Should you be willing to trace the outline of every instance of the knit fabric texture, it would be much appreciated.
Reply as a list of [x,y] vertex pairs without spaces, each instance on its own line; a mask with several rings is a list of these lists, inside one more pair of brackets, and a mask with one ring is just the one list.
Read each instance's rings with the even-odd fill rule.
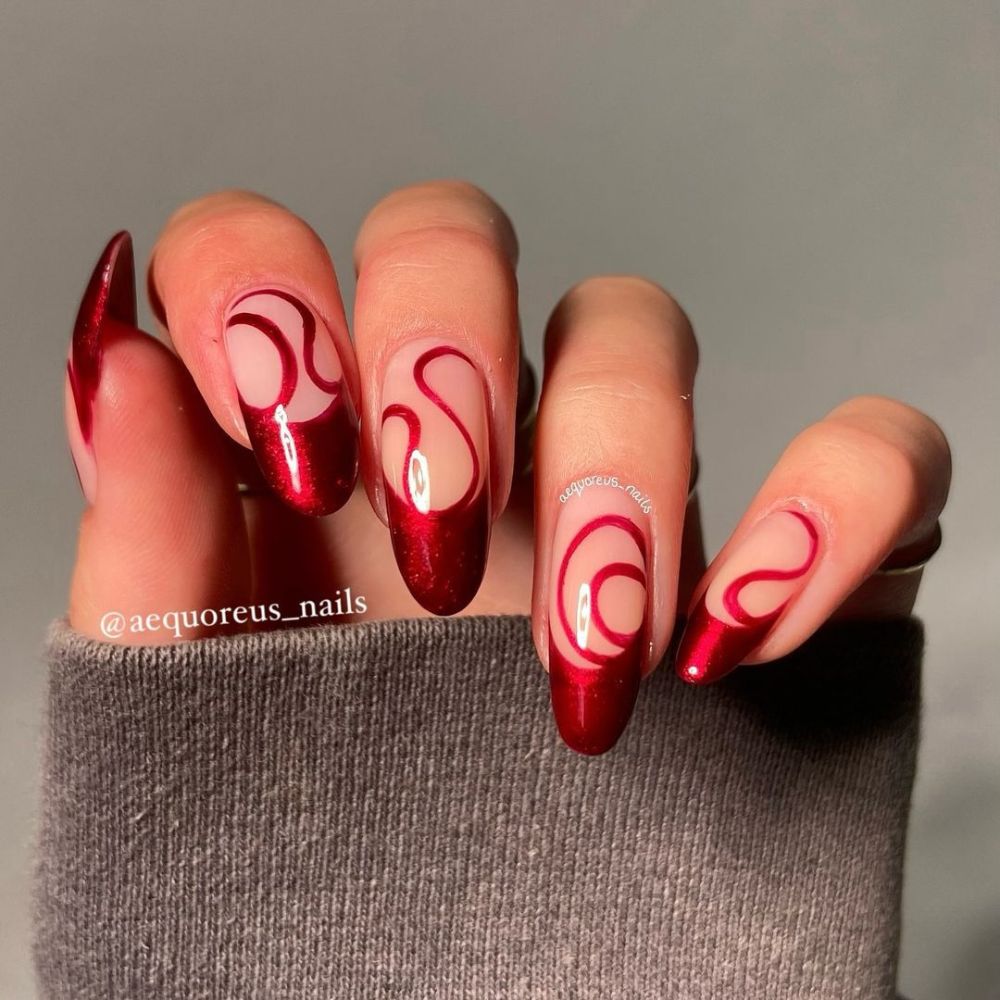
[[550,717],[547,688],[525,617],[475,617],[384,622],[237,636],[155,648],[126,647],[89,640],[57,622],[48,639],[50,680],[36,886],[36,963],[42,997],[78,1000],[392,1000],[398,998],[493,1000],[838,1000],[894,997],[904,836],[916,749],[922,627],[914,620],[828,626],[796,654],[774,665],[744,669],[712,688],[689,688],[664,667],[644,682],[632,723],[615,750],[600,758],[582,758],[561,745]]

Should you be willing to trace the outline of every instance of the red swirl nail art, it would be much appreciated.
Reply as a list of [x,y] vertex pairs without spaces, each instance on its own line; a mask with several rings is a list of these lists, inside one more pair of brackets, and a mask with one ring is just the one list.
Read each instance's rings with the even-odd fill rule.
[[137,314],[133,250],[130,233],[123,231],[116,234],[105,247],[93,271],[79,308],[74,328],[67,368],[67,426],[71,452],[81,487],[88,501],[93,503],[96,497],[97,469],[93,443],[94,403],[100,379],[103,354],[108,338],[110,325],[116,323],[131,330],[137,326]]
[[[562,553],[553,564],[554,577],[549,610],[549,675],[553,712],[562,738],[573,749],[584,754],[600,754],[611,748],[623,732],[632,713],[641,677],[642,662],[647,640],[646,617],[647,589],[647,543],[645,531],[625,512],[606,513],[580,521],[582,505],[617,503],[622,508],[622,499],[599,488],[577,500],[577,508],[562,510],[553,550]],[[571,524],[561,523],[568,516]]]
[[312,310],[296,296],[282,289],[266,288],[244,293],[229,308],[225,322],[226,346],[246,427],[256,458],[269,484],[287,503],[304,514],[321,515],[335,511],[347,501],[355,485],[358,463],[358,422],[332,335],[318,321]]
[[[678,649],[676,667],[679,676],[689,683],[700,684],[716,681],[730,672],[762,642],[792,600],[801,590],[819,552],[819,533],[811,519],[797,509],[775,511],[759,522],[736,551],[729,558],[698,602],[690,616]],[[742,564],[751,563],[768,553],[780,561],[788,559],[790,566],[742,569]],[[748,608],[747,592],[753,585],[757,595],[753,609]]]
[[490,528],[487,419],[482,379],[474,363],[457,348],[441,344],[428,348],[424,345],[411,345],[394,358],[387,370],[382,400],[392,399],[382,410],[382,459],[388,520],[395,555],[403,577],[414,598],[427,610],[440,615],[453,614],[466,606],[478,590],[484,573]]

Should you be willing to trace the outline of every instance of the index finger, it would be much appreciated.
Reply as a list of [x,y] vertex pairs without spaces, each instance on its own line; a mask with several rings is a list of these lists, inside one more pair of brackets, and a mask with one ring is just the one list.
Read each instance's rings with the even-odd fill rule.
[[357,419],[358,379],[336,276],[328,253],[319,238],[304,221],[277,204],[248,192],[224,192],[191,202],[171,217],[155,246],[149,273],[150,298],[154,309],[219,424],[240,443],[250,445],[269,484],[292,508],[308,514],[327,514],[343,505],[351,494],[357,476]]

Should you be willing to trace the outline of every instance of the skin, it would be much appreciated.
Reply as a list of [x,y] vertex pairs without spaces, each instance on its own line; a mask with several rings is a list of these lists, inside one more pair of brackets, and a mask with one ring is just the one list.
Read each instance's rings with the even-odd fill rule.
[[[767,512],[791,504],[809,511],[821,531],[823,555],[805,586],[747,662],[764,662],[790,653],[831,616],[898,616],[911,611],[920,575],[871,575],[897,549],[917,560],[929,549],[951,478],[947,440],[932,419],[904,403],[875,396],[850,399],[796,436],[764,481],[720,554],[705,571],[696,500],[689,500],[693,427],[691,400],[698,357],[691,321],[661,287],[639,276],[595,276],[566,292],[545,331],[545,371],[537,422],[533,477],[515,474],[514,436],[519,347],[515,234],[505,214],[485,193],[467,183],[443,181],[406,187],[381,200],[363,221],[356,242],[357,290],[352,342],[333,265],[320,239],[308,224],[266,198],[240,191],[216,193],[186,205],[170,217],[153,251],[149,279],[167,314],[161,335],[173,349],[138,331],[121,328],[108,342],[94,408],[94,445],[100,489],[82,517],[70,598],[70,622],[82,633],[101,639],[100,617],[111,608],[132,614],[311,598],[348,587],[367,598],[368,619],[424,616],[397,573],[388,534],[379,450],[381,377],[396,350],[429,334],[447,339],[476,362],[484,376],[491,429],[489,487],[495,520],[485,582],[462,614],[530,613],[541,664],[547,665],[551,549],[561,490],[583,475],[614,473],[650,497],[649,635],[642,668],[648,672],[663,658],[678,616],[702,593],[734,547]],[[241,290],[271,284],[298,291],[333,334],[361,421],[361,486],[342,510],[321,520],[297,514],[267,494],[240,499],[235,488],[251,465],[248,441],[221,335],[225,308]],[[170,642],[172,634],[128,635],[128,642]],[[213,631],[199,628],[179,638],[196,638]]]

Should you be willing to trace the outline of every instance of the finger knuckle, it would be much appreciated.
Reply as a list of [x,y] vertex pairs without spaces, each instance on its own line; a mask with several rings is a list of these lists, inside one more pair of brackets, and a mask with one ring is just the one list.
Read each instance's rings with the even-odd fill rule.
[[[550,321],[546,336],[550,349],[556,348],[576,329],[583,327],[593,328],[598,335],[587,341],[599,339],[608,346],[616,342],[633,358],[638,347],[644,362],[656,366],[658,357],[664,353],[672,366],[690,374],[684,381],[692,378],[698,362],[698,346],[691,323],[677,300],[660,285],[643,276],[630,274],[598,274],[586,278],[571,287],[558,304]],[[645,344],[649,344],[653,350],[643,350]]]
[[252,210],[260,210],[269,207],[277,207],[274,202],[257,193],[248,190],[232,188],[211,192],[188,201],[173,211],[166,221],[163,233],[171,233],[188,226],[200,224],[207,218]]
[[196,259],[202,262],[224,263],[238,269],[247,254],[255,253],[263,246],[282,245],[305,249],[316,254],[326,254],[322,240],[304,220],[277,203],[251,192],[228,191],[211,194],[185,205],[171,216],[160,236],[153,254],[158,271],[169,263]]
[[355,260],[359,267],[383,252],[385,245],[412,240],[432,242],[442,238],[461,242],[464,233],[479,238],[498,247],[507,262],[515,262],[518,255],[517,239],[512,224],[500,205],[481,188],[465,180],[444,179],[427,181],[398,188],[382,198],[371,208],[361,225],[355,249]]
[[482,188],[464,179],[433,179],[398,187],[383,197],[372,207],[372,213],[379,212],[388,207],[395,207],[407,203],[421,203],[429,201],[441,201],[464,205],[472,205],[502,211],[499,206]]
[[898,410],[900,423],[916,441],[919,450],[934,467],[950,469],[951,459],[950,446],[946,435],[940,425],[924,411],[903,402],[889,400]]
[[623,373],[609,375],[607,366],[598,364],[585,366],[576,371],[571,379],[563,386],[560,394],[561,402],[570,407],[591,408],[597,413],[619,413],[624,406],[642,408],[651,405],[655,399],[655,391],[647,379],[633,377]]
[[676,317],[686,316],[678,301],[660,285],[651,279],[638,274],[596,274],[587,277],[574,284],[566,293],[565,300],[578,304],[598,303],[611,299],[618,301],[623,299],[650,304]]
[[440,225],[397,233],[368,254],[359,277],[359,295],[366,299],[391,294],[398,295],[404,288],[412,298],[411,306],[419,306],[422,298],[435,301],[443,282],[447,282],[453,302],[460,299],[494,304],[495,292],[500,291],[514,300],[514,280],[508,257],[502,248],[486,234],[459,226]]
[[891,397],[869,394],[865,394],[852,397],[831,411],[831,417],[883,424],[920,437],[935,438],[946,444],[946,438],[939,425],[922,410],[906,402]]
[[800,437],[799,443],[805,450],[812,478],[824,480],[831,489],[841,492],[862,488],[879,488],[881,484],[890,483],[907,495],[916,495],[920,489],[921,478],[919,465],[912,451],[874,427],[837,419],[827,419],[807,429]]
[[951,452],[947,437],[938,423],[922,410],[908,403],[889,397],[874,395],[860,395],[850,399],[836,408],[827,418],[831,421],[850,425],[883,439],[910,456],[911,461],[925,471],[926,477],[946,483],[950,480]]

